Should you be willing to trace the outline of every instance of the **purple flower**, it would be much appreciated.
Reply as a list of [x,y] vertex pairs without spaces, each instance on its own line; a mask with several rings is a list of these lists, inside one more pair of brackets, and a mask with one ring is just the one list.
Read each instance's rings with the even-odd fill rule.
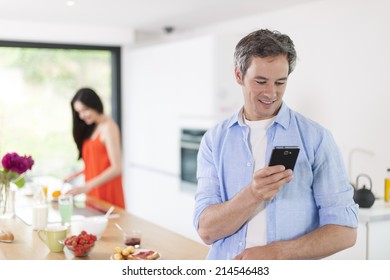
[[32,168],[34,161],[31,156],[20,156],[16,153],[14,152],[12,153],[8,153],[3,157],[2,162],[4,169],[21,174]]

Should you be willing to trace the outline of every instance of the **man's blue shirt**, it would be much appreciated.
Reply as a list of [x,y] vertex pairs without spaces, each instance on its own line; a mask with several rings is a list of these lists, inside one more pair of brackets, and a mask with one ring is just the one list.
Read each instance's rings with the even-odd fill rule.
[[[283,103],[281,108],[273,123],[267,131],[267,139],[268,143],[265,156],[265,162],[269,161],[271,151],[274,146],[297,146],[301,148],[294,170],[294,177],[292,181],[284,185],[274,199],[266,203],[267,213],[267,244],[276,241],[293,239],[306,234],[326,224],[334,224],[352,227],[358,227],[358,207],[353,200],[353,189],[349,181],[341,155],[330,132],[321,126],[289,108]],[[239,122],[240,111],[238,113],[208,131],[203,137],[198,155],[198,164],[197,173],[198,183],[194,216],[194,227],[198,228],[200,215],[208,206],[228,201],[251,182],[254,170],[254,162],[248,141],[249,127]],[[247,222],[235,233],[212,243],[208,259],[232,259],[245,249],[245,242]]]

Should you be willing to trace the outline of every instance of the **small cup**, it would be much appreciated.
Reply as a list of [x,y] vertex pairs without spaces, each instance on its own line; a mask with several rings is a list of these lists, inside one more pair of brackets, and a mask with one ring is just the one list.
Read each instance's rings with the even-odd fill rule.
[[49,226],[48,226],[44,229],[40,230],[37,232],[38,236],[41,240],[41,241],[45,243],[51,252],[62,252],[64,247],[63,241],[66,237],[68,228],[66,226],[60,225],[51,225]]
[[63,225],[69,225],[71,221],[71,217],[73,214],[73,197],[70,195],[60,195],[58,199],[58,205],[61,218],[61,221]]
[[123,231],[123,236],[124,244],[128,246],[133,246],[136,248],[140,248],[141,244],[142,235],[141,231],[137,230],[132,230],[128,231]]

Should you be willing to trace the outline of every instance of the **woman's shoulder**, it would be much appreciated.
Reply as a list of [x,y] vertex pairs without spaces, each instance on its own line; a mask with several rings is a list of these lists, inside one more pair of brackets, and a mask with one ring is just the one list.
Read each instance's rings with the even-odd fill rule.
[[103,122],[99,124],[99,130],[101,138],[102,139],[106,138],[108,135],[112,135],[114,133],[119,133],[119,127],[117,123],[110,117],[107,117]]
[[107,116],[107,117],[103,123],[101,124],[104,125],[104,128],[109,129],[119,129],[118,125],[111,117]]

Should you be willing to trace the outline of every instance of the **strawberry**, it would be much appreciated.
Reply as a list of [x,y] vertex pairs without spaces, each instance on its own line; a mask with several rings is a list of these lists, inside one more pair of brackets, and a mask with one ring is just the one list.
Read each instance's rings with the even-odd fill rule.
[[69,237],[65,239],[64,243],[70,251],[74,251],[73,252],[76,257],[80,257],[88,255],[94,245],[97,238],[96,236],[92,234],[88,234],[86,231],[82,231],[78,236],[74,235]]

